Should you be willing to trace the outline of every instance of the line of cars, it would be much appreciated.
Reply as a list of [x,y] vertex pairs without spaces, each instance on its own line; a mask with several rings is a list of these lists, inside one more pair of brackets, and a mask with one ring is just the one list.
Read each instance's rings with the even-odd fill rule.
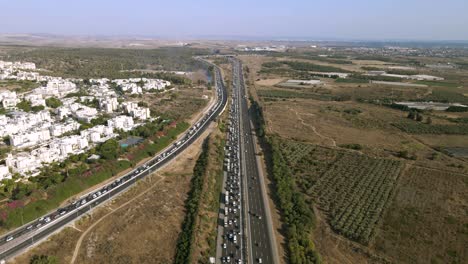
[[234,80],[229,120],[229,124],[227,136],[225,164],[225,168],[227,172],[227,177],[225,185],[224,213],[225,217],[224,225],[223,244],[222,246],[224,253],[221,260],[224,263],[243,263],[243,236],[242,232],[243,228],[242,193],[242,189],[240,165],[240,130],[239,109],[237,84]]
[[258,247],[261,244],[257,241],[259,237],[258,234],[259,229],[257,219],[260,221],[262,218],[258,206],[261,201],[258,197],[259,191],[257,183],[251,179],[257,179],[256,175],[258,175],[255,153],[253,150],[253,143],[250,124],[250,119],[248,113],[248,106],[246,93],[244,85],[244,78],[242,70],[242,65],[241,61],[231,56],[230,60],[233,70],[233,80],[238,92],[239,113],[240,117],[239,131],[239,135],[241,135],[240,146],[241,151],[240,155],[242,162],[242,167],[245,174],[243,178],[243,183],[245,195],[245,217],[247,230],[249,238],[247,248],[249,262],[263,263],[263,258],[265,250]]
[[76,200],[66,206],[59,208],[55,211],[44,216],[12,232],[0,239],[0,245],[2,245],[31,232],[42,228],[65,216],[74,213],[79,214],[82,208],[93,205],[94,206],[108,199],[131,185],[132,180],[136,180],[149,174],[167,162],[173,154],[182,150],[189,142],[193,141],[196,137],[207,125],[211,121],[219,114],[223,111],[226,104],[226,93],[219,69],[215,68],[215,77],[217,93],[217,101],[194,126],[193,125],[181,139],[170,146],[162,153],[153,158],[149,161],[125,175],[115,180],[111,183]]

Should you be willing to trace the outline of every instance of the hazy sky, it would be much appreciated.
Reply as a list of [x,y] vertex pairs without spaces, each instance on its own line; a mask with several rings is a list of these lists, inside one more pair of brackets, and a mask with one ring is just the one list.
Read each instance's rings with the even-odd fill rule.
[[320,39],[386,39],[439,40],[468,40],[468,0],[290,0],[286,1],[266,0],[168,0],[161,1],[139,0],[0,0],[0,33],[45,33],[75,35],[133,35],[174,37],[221,36],[274,37],[304,37]]

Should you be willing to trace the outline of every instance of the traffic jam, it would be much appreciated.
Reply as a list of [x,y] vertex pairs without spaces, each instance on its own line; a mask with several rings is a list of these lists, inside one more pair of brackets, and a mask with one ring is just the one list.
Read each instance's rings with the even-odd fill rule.
[[240,145],[239,109],[238,96],[234,90],[234,83],[230,112],[229,123],[224,164],[227,175],[225,184],[224,205],[221,212],[224,216],[224,223],[222,251],[223,252],[221,261],[224,263],[242,263],[243,254],[242,223],[242,201],[241,180],[239,147]]
[[[78,216],[89,210],[82,210],[85,208],[90,209],[114,196],[124,190],[138,180],[144,177],[159,168],[190,144],[204,129],[204,128],[222,112],[226,103],[226,93],[219,69],[215,68],[215,74],[217,101],[205,114],[201,119],[187,131],[181,139],[170,146],[162,153],[156,156],[141,166],[101,188],[77,199],[66,206],[59,208],[52,213],[50,213],[14,231],[0,239],[0,245],[7,243],[31,232],[36,231],[50,225],[56,221],[74,214]],[[75,217],[69,220],[75,219]]]

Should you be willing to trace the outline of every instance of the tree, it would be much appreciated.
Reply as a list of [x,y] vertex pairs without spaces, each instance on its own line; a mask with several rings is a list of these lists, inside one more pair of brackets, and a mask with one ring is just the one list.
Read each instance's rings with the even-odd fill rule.
[[415,112],[414,111],[410,111],[408,114],[407,118],[412,119],[414,120],[416,116]]
[[138,106],[141,107],[148,107],[148,104],[146,102],[140,101],[139,103],[138,101]]
[[427,117],[426,122],[428,124],[432,124],[432,120],[431,117]]
[[33,255],[31,258],[29,263],[32,264],[56,264],[58,263],[56,257],[52,256],[44,255]]
[[31,111],[31,107],[32,107],[30,102],[25,100],[23,100],[17,104],[16,107],[26,112],[30,112]]
[[54,97],[51,97],[46,99],[46,104],[47,106],[52,108],[56,108],[62,105],[62,102],[58,99]]
[[423,121],[423,116],[419,113],[417,113],[416,116],[416,121],[420,122]]
[[114,139],[110,139],[104,143],[99,147],[99,151],[101,155],[104,159],[116,159],[118,156],[120,150],[119,143]]
[[34,112],[38,112],[43,110],[46,108],[42,105],[39,105],[31,107],[31,110]]

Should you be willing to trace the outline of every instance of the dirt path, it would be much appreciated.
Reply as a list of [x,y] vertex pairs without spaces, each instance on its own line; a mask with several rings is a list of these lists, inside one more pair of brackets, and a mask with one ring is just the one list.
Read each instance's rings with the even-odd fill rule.
[[153,185],[133,198],[118,207],[110,210],[112,211],[103,216],[84,231],[81,235],[79,239],[76,244],[71,261],[70,262],[71,264],[75,263],[77,257],[83,240],[90,231],[102,221],[115,212],[120,209],[123,208],[131,203],[148,192],[150,191],[160,183],[160,182],[165,178],[158,175],[157,175],[159,178]]
[[290,107],[288,107],[288,109],[294,112],[297,117],[301,122],[301,124],[312,129],[313,132],[319,137],[323,139],[328,140],[331,142],[330,146],[336,147],[336,142],[333,138],[325,136],[319,133],[314,126],[305,122],[300,115],[312,115],[314,114],[304,113],[300,113],[298,112],[294,109]]

